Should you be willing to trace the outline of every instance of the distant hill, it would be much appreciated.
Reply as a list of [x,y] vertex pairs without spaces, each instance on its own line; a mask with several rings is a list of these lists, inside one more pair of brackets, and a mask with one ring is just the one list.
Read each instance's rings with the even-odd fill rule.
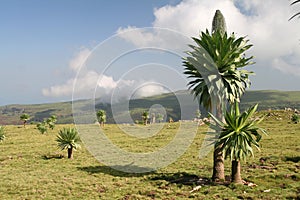
[[[113,105],[118,111],[117,115],[113,116],[122,119],[121,123],[128,123],[132,122],[127,117],[122,118],[122,115],[126,116],[126,111],[128,114],[128,109],[123,109],[129,107],[129,112],[133,121],[137,120],[141,120],[141,115],[144,110],[148,110],[151,106],[157,104],[161,105],[166,109],[167,117],[171,117],[175,120],[179,120],[181,115],[181,119],[192,119],[195,115],[195,109],[190,102],[192,98],[188,91],[177,91],[179,92],[165,94],[139,99],[133,99],[129,101],[129,105],[123,105],[127,102],[120,102]],[[28,105],[9,105],[0,107],[0,124],[4,125],[11,124],[20,124],[19,116],[23,113],[29,113],[32,117],[31,122],[39,122],[53,114],[58,117],[58,123],[64,124],[67,123],[73,123],[72,106],[72,102],[63,102],[61,103],[40,104]],[[264,91],[247,91],[242,98],[241,104],[242,109],[259,102],[259,110],[276,109],[283,109],[287,107],[295,109],[300,109],[300,91],[277,91],[266,90]],[[104,103],[97,103],[95,110],[102,109],[107,110],[107,123],[115,123],[114,118],[113,120],[111,105]],[[83,115],[86,110],[87,101],[81,100],[76,102]],[[186,113],[181,113],[181,106],[184,106]],[[206,115],[206,111],[202,108],[200,108],[203,115]],[[184,103],[184,105],[180,105],[179,101]]]

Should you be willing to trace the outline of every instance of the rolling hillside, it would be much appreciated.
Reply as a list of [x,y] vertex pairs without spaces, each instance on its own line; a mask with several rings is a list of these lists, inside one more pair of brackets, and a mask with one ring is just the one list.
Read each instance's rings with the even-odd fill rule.
[[[128,106],[128,102],[121,102],[113,105],[114,109],[119,111],[113,116],[120,118],[122,123],[131,123],[132,121],[126,118],[128,111],[129,106],[129,112],[133,120],[141,120],[141,113],[145,110],[156,104],[162,105],[166,109],[167,117],[171,117],[175,120],[179,120],[181,115],[183,119],[190,119],[194,118],[195,108],[191,105],[192,98],[188,91],[179,91],[174,94],[172,93],[159,95],[141,99],[131,99]],[[29,113],[32,117],[31,122],[41,121],[53,114],[58,115],[58,123],[64,124],[65,123],[73,123],[72,106],[72,102],[63,102],[61,103],[27,105],[9,105],[0,107],[0,124],[4,125],[11,124],[20,124],[19,116],[23,113]],[[259,110],[276,109],[283,109],[286,107],[300,109],[300,91],[273,91],[268,90],[264,91],[247,91],[243,97],[241,107],[244,108],[259,102]],[[107,111],[107,122],[110,123],[116,123],[115,122],[112,116],[111,104],[100,103],[96,105],[96,110],[103,109]],[[87,105],[87,101],[81,100],[76,102],[78,106],[84,115]],[[206,116],[206,111],[202,108],[201,109],[202,114]],[[184,106],[185,113],[181,113],[181,107]],[[184,104],[180,106],[180,102]]]

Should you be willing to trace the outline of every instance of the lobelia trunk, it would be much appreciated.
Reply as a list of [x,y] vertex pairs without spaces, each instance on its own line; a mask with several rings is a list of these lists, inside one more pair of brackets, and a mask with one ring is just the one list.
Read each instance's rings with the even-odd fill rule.
[[242,181],[240,170],[241,171],[240,161],[234,160],[232,162],[231,177],[231,181],[234,183],[240,184],[244,183]]
[[212,179],[216,182],[225,180],[224,167],[224,163],[223,152],[221,150],[221,146],[219,145],[220,146],[215,146],[214,153],[213,173]]
[[[214,153],[213,175],[212,177],[213,181],[218,181],[225,180],[224,167],[224,158],[221,149],[222,146],[221,145],[219,146],[215,146]],[[216,10],[213,20],[212,25],[212,33],[219,31],[223,36],[226,32],[227,31],[225,19],[220,10]],[[217,99],[216,106],[216,115],[218,119],[224,122],[225,120],[224,121],[222,106],[224,102],[219,102]]]
[[[221,149],[222,145],[220,145],[214,147],[214,152],[213,157],[214,155],[213,164],[213,171],[212,180],[216,182],[220,181],[224,181],[225,180],[224,165],[224,160],[223,153]],[[216,110],[217,112],[216,114],[218,119],[223,121],[225,120],[223,116],[222,110],[222,106],[220,105],[219,105]]]
[[71,159],[73,158],[73,154],[72,153],[73,147],[69,148],[68,149],[68,158]]

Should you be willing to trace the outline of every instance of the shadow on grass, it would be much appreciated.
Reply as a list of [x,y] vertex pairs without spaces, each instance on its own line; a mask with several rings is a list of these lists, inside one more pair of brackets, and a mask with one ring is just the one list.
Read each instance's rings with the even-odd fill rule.
[[212,182],[211,179],[210,179],[206,177],[200,177],[194,174],[192,174],[184,172],[180,172],[176,173],[170,173],[156,174],[152,177],[149,179],[154,181],[159,180],[164,180],[172,184],[191,185],[216,185],[216,183]]
[[107,174],[118,177],[139,177],[153,173],[154,172],[139,173],[137,172],[149,171],[153,171],[153,170],[137,166],[131,165],[127,166],[92,166],[82,167],[78,167],[78,169],[86,172],[91,174],[100,173]]
[[64,158],[64,155],[60,154],[56,154],[52,155],[44,155],[43,154],[42,159],[46,160],[55,159],[60,159]]
[[287,156],[285,157],[285,161],[291,161],[295,163],[298,163],[300,160],[300,156],[291,157]]

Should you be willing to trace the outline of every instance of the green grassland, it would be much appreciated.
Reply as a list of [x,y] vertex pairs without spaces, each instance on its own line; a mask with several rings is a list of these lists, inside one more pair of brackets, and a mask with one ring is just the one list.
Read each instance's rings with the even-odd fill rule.
[[[255,156],[242,163],[242,178],[257,185],[252,187],[244,185],[238,186],[227,183],[215,185],[209,181],[212,171],[212,152],[202,159],[198,157],[203,140],[208,130],[207,126],[200,126],[196,136],[188,150],[175,162],[166,167],[151,173],[143,174],[130,174],[117,171],[97,161],[86,149],[83,144],[80,150],[74,152],[74,160],[66,159],[66,152],[57,148],[55,140],[58,130],[64,127],[75,126],[73,125],[59,125],[54,129],[43,135],[38,132],[34,125],[29,125],[25,127],[11,125],[5,126],[6,140],[0,144],[0,174],[1,178],[0,187],[0,199],[122,199],[126,200],[135,199],[245,199],[300,199],[300,187],[300,147],[299,143],[300,129],[300,124],[289,123],[292,112],[273,111],[269,114],[265,111],[257,115],[268,114],[262,125],[268,132],[268,136],[263,136],[261,143],[261,152],[256,151]],[[145,152],[154,151],[170,142],[174,137],[180,124],[177,122],[164,124],[163,129],[152,137],[143,139],[138,139],[127,135],[115,124],[105,125],[104,130],[108,138],[121,148],[133,152]],[[230,175],[230,163],[226,160],[226,175]],[[189,192],[195,187],[199,185],[203,186],[198,191]],[[156,125],[147,125],[148,129]]]

